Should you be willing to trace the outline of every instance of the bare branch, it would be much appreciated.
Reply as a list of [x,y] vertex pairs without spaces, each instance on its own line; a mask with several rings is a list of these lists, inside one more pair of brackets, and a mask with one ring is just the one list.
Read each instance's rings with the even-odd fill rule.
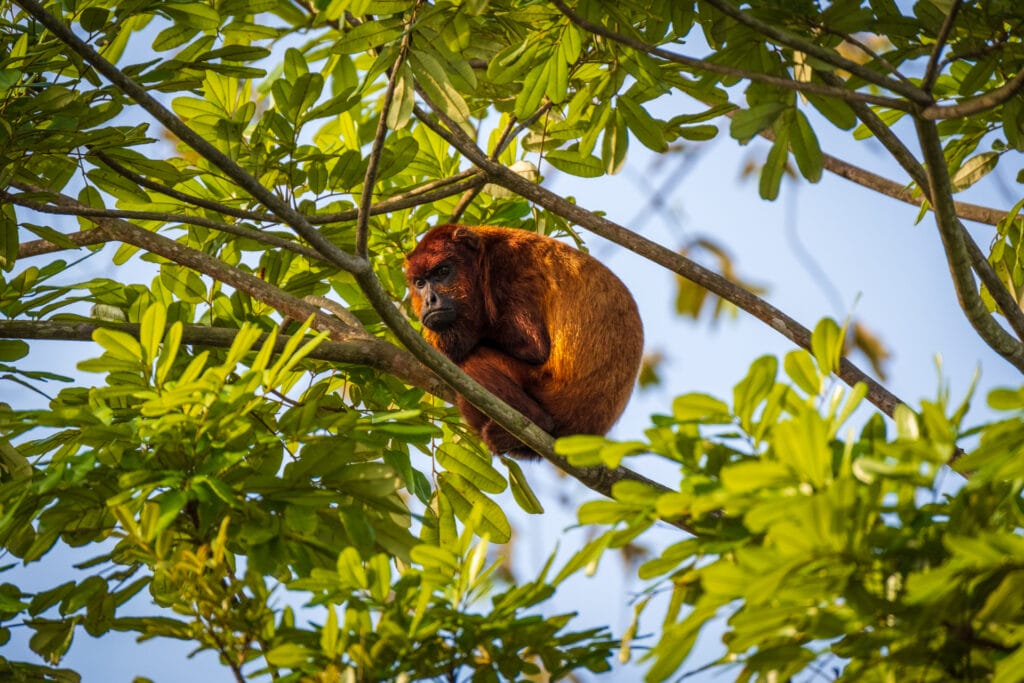
[[[20,243],[17,259],[22,259],[61,251],[67,248],[43,239]],[[64,238],[79,247],[102,244],[112,241],[111,236],[101,229],[90,229],[64,235]]]
[[[749,71],[703,60],[688,57],[671,52],[606,28],[585,19],[574,12],[560,0],[550,1],[576,25],[593,34],[602,36],[626,46],[686,67],[736,78],[765,83],[790,90],[824,96],[837,97],[845,101],[855,101],[869,103],[903,111],[911,111],[913,106],[904,100],[809,82],[783,78],[755,71]],[[883,82],[894,85],[897,83],[881,78]],[[890,87],[894,91],[899,89]]]
[[[451,397],[450,390],[429,370],[400,349],[368,333],[360,326],[350,325],[352,319],[342,320],[319,312],[316,306],[294,296],[255,276],[233,267],[216,258],[158,234],[139,228],[124,220],[106,217],[93,218],[99,227],[83,234],[105,235],[107,241],[118,241],[130,244],[201,273],[241,291],[266,304],[293,320],[304,320],[315,315],[313,328],[327,331],[331,340],[348,345],[352,353],[361,352],[366,358],[377,356],[376,360],[365,364],[388,372],[411,384],[439,396]],[[63,207],[72,209],[87,208],[75,199],[62,195],[55,195],[54,202]]]
[[1002,105],[1024,89],[1024,68],[1015,77],[1000,87],[980,95],[952,105],[934,105],[924,108],[921,112],[921,117],[928,120],[935,120],[967,117]]

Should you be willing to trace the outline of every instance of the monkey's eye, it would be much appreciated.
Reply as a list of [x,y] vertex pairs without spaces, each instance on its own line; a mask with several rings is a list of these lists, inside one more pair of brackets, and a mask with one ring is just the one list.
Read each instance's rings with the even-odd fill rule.
[[441,265],[436,269],[434,273],[435,277],[440,278],[445,278],[449,276],[451,272],[451,266],[447,265]]
[[413,286],[417,289],[422,289],[426,284],[425,279],[421,278],[417,278],[413,280]]

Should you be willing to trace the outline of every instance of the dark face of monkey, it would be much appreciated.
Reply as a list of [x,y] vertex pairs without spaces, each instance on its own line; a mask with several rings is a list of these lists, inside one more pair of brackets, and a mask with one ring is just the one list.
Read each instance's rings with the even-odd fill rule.
[[405,270],[413,308],[426,329],[431,343],[451,359],[459,363],[479,342],[487,324],[487,316],[484,307],[484,289],[481,284],[479,257],[481,250],[479,239],[470,231],[453,228],[436,231],[419,243],[406,259]]
[[427,272],[412,279],[411,285],[422,302],[419,317],[424,326],[435,332],[441,333],[453,325],[459,316],[458,301],[450,295],[451,286],[456,279],[456,267],[445,260]]

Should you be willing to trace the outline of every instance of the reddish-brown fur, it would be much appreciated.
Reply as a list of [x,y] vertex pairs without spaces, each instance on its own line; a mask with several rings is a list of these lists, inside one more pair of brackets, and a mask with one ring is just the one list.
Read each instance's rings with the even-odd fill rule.
[[[642,326],[634,299],[620,280],[596,259],[552,238],[520,230],[494,227],[442,225],[429,231],[405,260],[415,314],[422,315],[424,303],[416,286],[429,282],[439,266],[449,264],[453,273],[449,280],[433,287],[433,292],[455,303],[456,320],[441,332],[424,329],[427,340],[475,379],[555,437],[582,433],[605,434],[620,416],[630,396],[639,368],[643,342]],[[465,419],[493,452],[527,456],[535,454],[460,396],[458,405]]]

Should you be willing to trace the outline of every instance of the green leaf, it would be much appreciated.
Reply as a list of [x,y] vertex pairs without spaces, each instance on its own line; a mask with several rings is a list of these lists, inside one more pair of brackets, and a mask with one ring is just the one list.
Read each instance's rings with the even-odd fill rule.
[[103,328],[95,329],[92,335],[93,340],[106,350],[110,355],[119,360],[138,362],[142,361],[142,349],[138,341],[127,333]]
[[551,60],[543,60],[527,74],[523,80],[523,86],[515,101],[515,115],[521,119],[525,119],[531,116],[539,107],[543,98],[553,68]]
[[148,307],[142,316],[140,328],[140,342],[143,355],[143,362],[148,365],[157,358],[166,323],[166,308],[160,302],[155,302]]
[[470,115],[468,106],[462,96],[454,87],[440,61],[428,52],[416,51],[411,54],[410,61],[411,68],[416,80],[434,104],[457,123],[467,125]]
[[605,167],[600,160],[591,155],[584,156],[573,150],[554,150],[546,154],[545,158],[552,166],[561,171],[579,177],[588,178],[601,177],[605,171]]
[[79,621],[79,617],[56,621],[48,620],[37,620],[27,623],[34,632],[29,641],[30,648],[52,665],[57,665],[72,643],[75,627]]
[[710,395],[699,393],[691,393],[677,396],[672,403],[673,415],[677,420],[686,422],[693,421],[711,424],[715,423],[724,424],[732,421],[732,414],[726,403]]
[[440,570],[451,576],[455,576],[460,565],[458,556],[453,552],[445,548],[424,544],[414,546],[411,551],[412,560],[425,567]]
[[297,117],[301,117],[312,108],[321,95],[324,84],[324,79],[322,75],[316,72],[301,74],[292,85],[288,110],[295,113]]
[[386,123],[389,129],[396,130],[404,128],[410,120],[415,104],[415,89],[414,76],[408,62],[403,62],[399,67],[395,82],[394,96],[387,116]]
[[15,361],[28,355],[30,349],[29,344],[21,340],[7,339],[0,341],[0,362],[10,362]]
[[267,663],[273,666],[283,668],[293,668],[298,667],[304,664],[313,657],[313,651],[301,645],[294,643],[285,643],[274,647],[266,652],[265,656]]
[[643,106],[635,102],[627,96],[620,96],[617,101],[617,111],[622,115],[624,122],[642,144],[656,152],[663,152],[667,149],[662,124],[654,119]]
[[843,331],[834,320],[825,317],[816,325],[811,338],[811,350],[822,373],[831,374],[838,368],[843,346]]
[[757,105],[750,108],[736,112],[730,124],[730,135],[742,144],[749,142],[753,137],[773,124],[783,110],[787,109],[787,105],[781,102],[772,101]]
[[821,178],[823,167],[823,156],[815,133],[803,112],[796,110],[792,125],[789,130],[790,145],[800,173],[809,181],[816,184]]
[[965,162],[951,179],[954,192],[959,192],[973,185],[995,168],[999,159],[999,153],[990,151],[981,153],[970,158]]
[[733,403],[736,416],[740,418],[741,424],[745,429],[752,430],[751,420],[754,413],[762,401],[768,397],[775,385],[775,379],[778,368],[778,363],[775,357],[765,355],[754,361],[746,377],[734,387],[734,398]]
[[790,486],[794,483],[793,473],[782,463],[763,460],[742,462],[724,467],[721,473],[723,486],[729,491],[736,494],[743,494],[766,490],[779,487]]
[[9,203],[0,207],[0,267],[9,272],[12,270],[17,259],[19,248],[19,234],[18,223],[15,217],[13,206]]
[[400,19],[386,19],[379,21],[367,21],[347,31],[332,47],[333,52],[341,54],[361,54],[391,42],[402,36],[403,30]]
[[484,533],[489,534],[491,541],[498,543],[506,543],[511,537],[511,527],[502,509],[493,501],[482,493],[467,480],[457,474],[450,472],[445,472],[438,475],[438,482],[442,491],[451,504],[455,515],[466,524],[473,518],[474,510],[480,510],[480,519],[476,530],[478,534]]
[[543,506],[532,489],[521,467],[514,459],[502,456],[502,460],[508,468],[508,479],[513,497],[522,510],[531,514],[540,514],[544,512]]
[[507,482],[491,463],[490,458],[456,443],[448,442],[441,445],[436,452],[437,461],[447,470],[463,477],[482,491],[494,494],[502,493],[507,487]]
[[806,350],[800,349],[789,352],[786,356],[784,362],[784,369],[787,375],[803,390],[810,396],[817,396],[822,390],[823,380],[814,362],[814,358]]
[[776,138],[770,149],[760,175],[759,184],[759,194],[763,199],[771,201],[778,197],[782,178],[786,170],[789,152],[789,127],[777,126]]
[[623,166],[627,155],[629,140],[628,130],[624,121],[617,111],[610,111],[604,130],[604,134],[602,138],[602,158],[605,172],[611,175],[618,173]]

